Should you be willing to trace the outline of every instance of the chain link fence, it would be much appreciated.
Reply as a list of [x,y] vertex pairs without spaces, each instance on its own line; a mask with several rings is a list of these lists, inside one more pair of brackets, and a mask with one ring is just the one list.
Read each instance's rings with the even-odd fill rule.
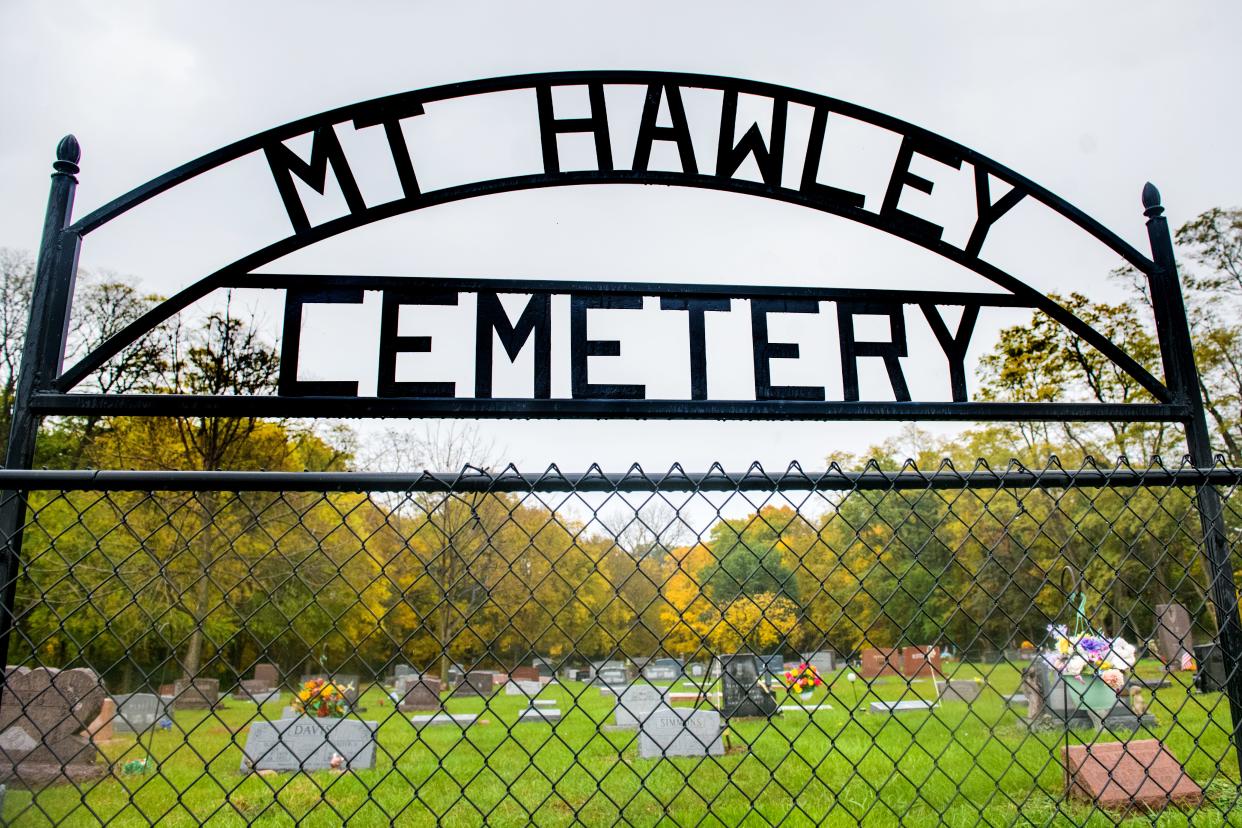
[[453,475],[83,472],[0,472],[26,511],[0,715],[0,771],[5,777],[3,818],[12,825],[291,825],[1108,824],[1146,816],[1100,809],[1068,792],[1062,752],[1082,744],[1158,738],[1202,793],[1165,812],[1161,825],[1235,822],[1240,777],[1196,494],[1208,484],[1220,491],[1230,546],[1238,545],[1240,471],[1224,468],[955,469],[947,464],[934,471],[848,471],[646,472],[636,466],[624,474],[463,470]]

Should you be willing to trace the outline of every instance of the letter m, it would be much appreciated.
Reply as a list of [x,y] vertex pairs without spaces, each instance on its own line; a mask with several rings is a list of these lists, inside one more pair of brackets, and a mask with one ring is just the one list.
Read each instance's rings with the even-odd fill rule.
[[331,123],[314,129],[309,163],[305,161],[281,142],[265,147],[264,151],[280,195],[296,234],[310,231],[310,223],[293,181],[294,174],[315,191],[324,195],[327,185],[327,172],[331,167],[350,212],[355,213],[364,212],[366,206],[349,166],[342,147]]

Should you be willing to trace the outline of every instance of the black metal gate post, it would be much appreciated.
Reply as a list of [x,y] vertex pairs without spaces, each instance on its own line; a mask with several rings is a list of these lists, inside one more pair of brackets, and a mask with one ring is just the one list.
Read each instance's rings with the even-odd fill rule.
[[[1155,268],[1149,275],[1151,295],[1167,383],[1179,402],[1187,405],[1188,413],[1184,423],[1190,460],[1197,468],[1210,469],[1214,462],[1190,333],[1169,229],[1158,189],[1149,182],[1143,189],[1142,198]],[[1210,579],[1209,592],[1216,612],[1219,642],[1226,671],[1226,693],[1230,705],[1234,746],[1242,769],[1242,625],[1229,545],[1227,540],[1220,495],[1216,488],[1205,481],[1198,491],[1197,500]]]
[[[33,463],[36,439],[41,418],[30,411],[29,402],[34,391],[48,386],[58,373],[63,356],[69,317],[68,309],[76,273],[81,236],[68,229],[79,170],[80,148],[76,137],[69,135],[59,141],[32,291],[29,320],[15,392],[5,464],[6,469],[30,469]],[[3,608],[0,612],[0,666],[7,665],[10,634],[13,628],[17,578],[21,563],[21,550],[25,517],[25,492],[10,490],[0,496],[0,582],[3,586]]]

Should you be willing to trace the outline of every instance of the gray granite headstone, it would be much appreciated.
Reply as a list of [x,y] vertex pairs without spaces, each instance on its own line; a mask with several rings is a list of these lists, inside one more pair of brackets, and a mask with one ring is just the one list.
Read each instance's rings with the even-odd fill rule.
[[706,672],[704,665],[700,663],[696,662],[690,665],[689,670],[690,675],[695,678],[700,678],[704,676]]
[[265,683],[269,689],[273,689],[277,687],[281,684],[280,672],[278,666],[272,663],[257,663],[254,668],[253,681]]
[[664,697],[658,689],[649,685],[633,685],[622,692],[618,699],[615,709],[616,726],[620,728],[635,728],[639,726],[641,721],[649,715],[658,707],[664,704]]
[[972,680],[949,680],[936,683],[940,694],[941,701],[956,701],[972,703],[981,695],[983,683]]
[[364,769],[374,767],[376,746],[374,732],[379,723],[347,718],[321,718],[302,716],[278,721],[255,721],[250,728],[241,765],[242,770],[308,771],[330,769],[333,754],[343,757],[343,769]]
[[114,722],[114,732],[124,732],[142,733],[153,727],[163,717],[169,714],[168,704],[163,698],[150,693],[134,693],[113,696],[117,706],[117,713]]
[[1156,630],[1159,653],[1167,669],[1176,671],[1184,669],[1184,665],[1192,660],[1195,646],[1190,616],[1184,606],[1178,603],[1156,604]]
[[462,727],[467,727],[475,723],[479,718],[479,714],[473,713],[454,713],[441,712],[432,714],[416,715],[409,719],[416,729],[432,725],[441,725],[450,724]]
[[1023,673],[1022,693],[1028,700],[1028,725],[1035,731],[1066,729],[1087,729],[1105,727],[1110,731],[1136,730],[1142,727],[1154,727],[1157,722],[1150,712],[1140,716],[1131,711],[1124,693],[1118,696],[1111,710],[1099,712],[1089,710],[1081,704],[1081,696],[1049,662],[1041,655],[1035,658]]
[[535,696],[543,690],[543,686],[541,682],[537,681],[517,680],[512,679],[505,684],[505,695],[520,696]]
[[724,754],[722,719],[718,711],[686,708],[673,708],[667,705],[661,705],[643,720],[639,736],[639,758],[657,758],[665,756],[718,756]]
[[819,651],[806,656],[804,659],[808,665],[814,668],[824,677],[835,669],[835,654],[831,651]]
[[174,683],[173,692],[174,697],[173,708],[178,710],[183,709],[209,709],[217,705],[219,698],[219,679],[201,677],[191,680],[183,677]]
[[58,781],[81,781],[95,778],[107,771],[105,766],[95,762],[97,752],[94,744],[80,733],[88,727],[99,713],[106,695],[98,674],[87,668],[69,669],[10,667],[5,670],[5,687],[0,702],[0,781],[14,779],[25,786],[35,786]]
[[597,676],[599,680],[608,685],[614,686],[626,684],[629,680],[628,673],[624,667],[609,665],[599,670]]

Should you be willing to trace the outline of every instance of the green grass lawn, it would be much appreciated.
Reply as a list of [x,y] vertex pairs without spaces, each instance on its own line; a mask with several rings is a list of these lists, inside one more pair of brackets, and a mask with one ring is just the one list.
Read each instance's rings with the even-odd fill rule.
[[[897,677],[851,684],[840,673],[814,698],[833,707],[813,714],[788,713],[772,720],[733,720],[729,731],[734,747],[724,758],[639,760],[635,732],[607,730],[614,701],[596,688],[573,682],[548,691],[565,714],[559,724],[513,723],[526,700],[498,693],[490,699],[451,699],[446,707],[453,712],[483,712],[485,721],[468,729],[442,725],[417,731],[373,688],[363,696],[361,718],[379,721],[376,768],[352,773],[249,775],[240,773],[241,750],[255,706],[232,701],[212,713],[179,711],[173,732],[159,731],[151,740],[156,769],[140,776],[119,776],[122,762],[144,756],[148,738],[121,737],[100,746],[118,774],[84,786],[56,785],[37,792],[9,790],[3,808],[7,824],[212,825],[478,825],[888,825],[1072,824],[1113,825],[1117,816],[1062,801],[1063,775],[1058,756],[1065,734],[1034,734],[1024,725],[1025,708],[1007,709],[1001,696],[1018,690],[1019,670],[1011,665],[954,665],[955,679],[983,674],[989,685],[975,704],[946,703],[933,711],[884,716],[866,712],[871,700],[911,698],[911,687]],[[1237,763],[1227,739],[1228,707],[1218,694],[1199,696],[1178,685],[1157,692],[1151,706],[1159,726],[1135,738],[1160,737],[1205,789],[1208,800],[1195,812],[1169,811],[1155,819],[1160,826],[1242,824]],[[275,720],[289,696],[265,706],[264,713]],[[913,683],[914,693],[931,698],[931,682]],[[1151,824],[1153,818],[1140,815],[1132,824]],[[1156,674],[1158,667],[1144,664],[1139,672]]]

